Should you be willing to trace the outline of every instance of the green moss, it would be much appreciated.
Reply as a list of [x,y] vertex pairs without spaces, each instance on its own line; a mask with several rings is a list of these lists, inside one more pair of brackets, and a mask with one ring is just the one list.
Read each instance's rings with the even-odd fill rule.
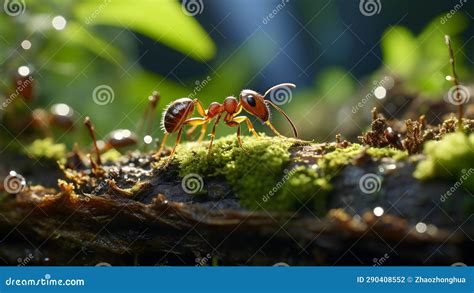
[[264,208],[268,205],[272,208],[278,210],[282,210],[287,209],[296,210],[303,205],[313,208],[313,209],[317,215],[322,216],[326,210],[327,193],[332,189],[332,187],[328,179],[324,177],[321,177],[316,168],[310,168],[303,166],[298,166],[287,172],[281,181],[284,185],[275,196],[272,190],[264,196]]
[[332,152],[325,154],[322,158],[318,160],[318,165],[321,169],[324,176],[332,178],[336,175],[343,165],[344,166],[350,164],[355,158],[361,154],[362,150],[362,146],[358,144],[353,144],[346,148],[335,148]]
[[122,155],[120,152],[115,149],[111,149],[105,152],[106,153],[101,154],[101,157],[104,162],[109,161],[115,161],[119,160]]
[[371,147],[367,149],[367,152],[371,157],[379,159],[381,158],[388,157],[392,158],[397,161],[402,160],[408,158],[408,152],[406,151],[399,150],[391,147],[387,147],[379,148]]
[[[224,177],[231,186],[243,205],[251,209],[263,209],[284,211],[297,210],[304,205],[314,208],[315,213],[322,215],[325,210],[328,192],[332,189],[331,181],[343,167],[350,164],[360,155],[364,148],[358,144],[353,144],[346,148],[338,148],[333,145],[325,147],[327,153],[316,161],[313,166],[297,166],[290,168],[290,155],[288,148],[299,141],[274,137],[263,137],[258,139],[251,137],[243,137],[243,143],[247,153],[239,147],[235,134],[215,140],[211,155],[207,156],[208,143],[183,143],[178,148],[174,160],[180,164],[180,175],[183,177],[191,173],[195,173],[201,176],[212,177],[217,176]],[[368,153],[375,158],[390,157],[398,159],[407,158],[407,153],[391,148],[369,148]]]
[[27,155],[37,159],[44,159],[48,160],[57,161],[64,163],[66,158],[66,146],[63,144],[58,144],[54,142],[52,138],[46,138],[44,139],[36,139],[33,143],[26,147],[25,151]]
[[431,141],[426,143],[424,147],[424,153],[427,158],[418,164],[414,174],[416,178],[423,180],[434,178],[440,178],[462,182],[462,186],[474,193],[474,176],[466,176],[466,174],[472,174],[474,166],[474,134],[467,135],[467,134],[460,132],[447,134],[439,141]]
[[[247,153],[239,147],[235,135],[230,135],[222,138],[215,141],[213,146],[211,155],[207,156],[208,143],[199,144],[193,143],[182,144],[177,150],[175,158],[181,165],[181,175],[184,176],[191,173],[204,174],[207,176],[223,176],[231,185],[240,198],[243,205],[252,208],[259,208],[263,196],[276,185],[282,174],[284,168],[290,161],[290,155],[287,149],[295,142],[289,139],[283,139],[275,137],[263,137],[258,139],[251,137],[243,137],[243,143]],[[284,208],[288,207],[292,203],[287,203]]]

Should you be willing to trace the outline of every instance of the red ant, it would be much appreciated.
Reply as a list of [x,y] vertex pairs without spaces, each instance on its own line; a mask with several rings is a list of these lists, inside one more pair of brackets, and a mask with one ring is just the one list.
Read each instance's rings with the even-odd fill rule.
[[[155,154],[155,158],[159,158],[163,150],[168,137],[171,133],[178,132],[175,144],[168,158],[167,164],[169,164],[181,139],[183,127],[187,125],[193,126],[187,133],[189,136],[198,126],[202,125],[201,133],[198,139],[199,143],[204,137],[209,122],[215,118],[215,121],[210,135],[211,139],[209,144],[208,153],[210,153],[215,134],[216,127],[220,121],[222,115],[224,115],[224,121],[228,126],[237,127],[237,137],[239,145],[245,150],[242,144],[240,123],[246,122],[249,130],[256,138],[258,136],[249,117],[245,116],[238,116],[243,109],[250,114],[255,116],[268,126],[276,135],[282,136],[270,122],[270,105],[278,111],[288,120],[293,130],[295,137],[298,136],[296,127],[287,114],[280,108],[272,102],[264,99],[271,92],[281,87],[292,88],[297,87],[291,83],[284,83],[273,86],[262,95],[255,91],[248,89],[242,90],[238,99],[232,96],[227,97],[222,104],[215,102],[210,104],[206,111],[198,99],[181,98],[169,104],[164,111],[162,119],[162,127],[165,133],[160,149]],[[201,117],[190,118],[194,110],[195,105]]]

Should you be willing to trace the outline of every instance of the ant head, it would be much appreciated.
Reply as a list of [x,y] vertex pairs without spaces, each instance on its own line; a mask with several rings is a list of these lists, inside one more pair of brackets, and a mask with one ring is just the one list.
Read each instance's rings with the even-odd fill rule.
[[247,89],[241,91],[240,96],[240,101],[243,107],[246,111],[262,120],[263,122],[268,121],[269,117],[269,111],[267,106],[264,101],[264,99],[262,95],[252,90]]
[[224,105],[224,110],[228,113],[232,114],[237,112],[238,108],[238,101],[235,97],[231,96],[225,98],[223,105]]

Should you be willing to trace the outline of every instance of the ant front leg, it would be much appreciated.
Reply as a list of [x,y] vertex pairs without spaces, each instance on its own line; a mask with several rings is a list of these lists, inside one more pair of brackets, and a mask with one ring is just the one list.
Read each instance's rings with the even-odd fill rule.
[[248,151],[243,146],[243,144],[241,138],[241,123],[246,122],[250,132],[255,136],[253,137],[258,137],[258,135],[254,129],[253,125],[248,117],[244,116],[239,116],[235,117],[226,123],[230,126],[236,126],[237,128],[237,138],[239,146],[246,152]]
[[232,119],[232,121],[236,122],[239,124],[245,121],[247,124],[249,130],[253,135],[254,137],[258,138],[259,136],[257,132],[255,130],[253,125],[251,121],[248,117],[244,116],[237,116]]
[[273,125],[269,120],[268,120],[264,122],[274,133],[276,135],[280,137],[283,137],[283,135],[281,135],[281,134]]

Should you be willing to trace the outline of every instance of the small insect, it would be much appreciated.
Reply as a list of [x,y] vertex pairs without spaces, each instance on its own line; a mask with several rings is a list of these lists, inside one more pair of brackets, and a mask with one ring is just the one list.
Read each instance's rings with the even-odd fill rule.
[[[209,105],[209,107],[206,111],[198,99],[181,98],[168,105],[163,114],[162,121],[162,127],[165,133],[160,149],[155,154],[156,159],[160,157],[168,137],[171,133],[178,132],[177,137],[173,148],[166,163],[169,164],[181,139],[183,128],[186,125],[192,126],[187,133],[189,136],[198,126],[202,126],[200,135],[197,141],[201,142],[207,130],[207,126],[214,118],[215,120],[210,136],[211,136],[208,152],[209,153],[211,149],[215,135],[216,127],[220,122],[222,115],[224,121],[228,126],[237,127],[237,137],[239,145],[244,149],[241,139],[241,123],[245,122],[250,132],[256,137],[259,137],[250,119],[246,116],[238,116],[243,109],[250,114],[257,117],[273,131],[277,136],[282,136],[270,121],[270,105],[278,111],[287,119],[291,126],[296,138],[298,135],[297,130],[294,124],[286,113],[271,101],[264,99],[273,91],[280,88],[295,88],[296,86],[291,83],[284,83],[273,86],[262,95],[253,90],[247,89],[241,91],[238,99],[232,96],[225,98],[222,104],[214,102]],[[191,117],[194,111],[195,105],[201,117]]]
[[106,137],[104,141],[98,141],[97,143],[101,152],[107,151],[113,148],[118,149],[124,148],[130,146],[138,144],[138,137],[135,133],[128,129],[118,129],[109,133]]
[[34,109],[31,114],[32,124],[42,130],[47,136],[52,137],[52,126],[68,131],[73,129],[75,120],[74,117],[75,116],[74,111],[69,105],[63,103],[59,103],[51,106],[50,111],[40,108]]

